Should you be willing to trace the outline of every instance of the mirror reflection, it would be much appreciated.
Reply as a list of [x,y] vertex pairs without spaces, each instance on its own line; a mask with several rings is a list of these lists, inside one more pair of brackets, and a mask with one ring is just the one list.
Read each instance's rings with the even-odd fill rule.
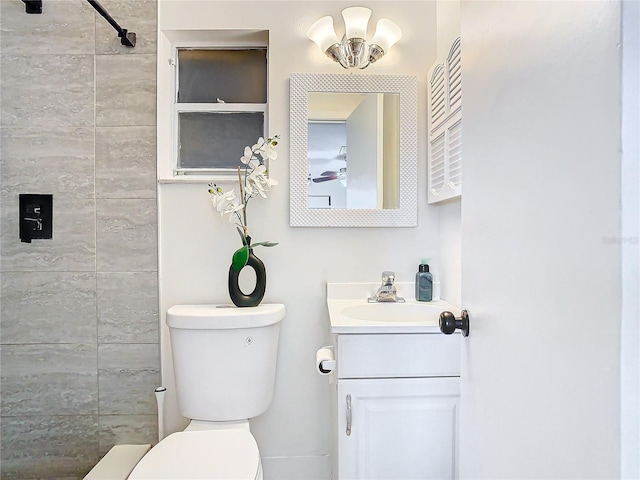
[[399,125],[400,115],[400,96],[396,93],[368,93],[308,92],[308,150],[307,154],[308,170],[307,185],[309,209],[399,209],[400,147]]

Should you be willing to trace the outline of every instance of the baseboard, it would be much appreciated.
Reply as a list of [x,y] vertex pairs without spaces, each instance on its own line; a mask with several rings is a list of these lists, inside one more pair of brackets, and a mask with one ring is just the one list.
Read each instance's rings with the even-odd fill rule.
[[331,470],[330,459],[328,455],[322,456],[307,456],[285,457],[264,457],[261,459],[264,473],[264,480],[330,480],[331,476]]

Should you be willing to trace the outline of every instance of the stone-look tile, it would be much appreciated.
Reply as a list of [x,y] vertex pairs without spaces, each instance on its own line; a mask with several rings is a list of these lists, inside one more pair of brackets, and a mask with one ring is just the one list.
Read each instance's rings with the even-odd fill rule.
[[130,125],[151,126],[156,125],[156,55],[146,55],[99,55],[95,57],[96,61],[96,126],[123,126]]
[[[3,271],[32,271],[36,270],[63,271],[95,271],[95,201],[91,199],[70,199],[53,196],[53,238],[33,240],[32,243],[22,243],[19,238],[18,195],[2,196],[1,223],[2,221],[0,262]],[[51,193],[45,191],[25,192],[26,193]]]
[[0,307],[0,338],[3,344],[58,343],[96,343],[96,273],[50,272],[26,272],[24,273],[5,273],[1,281],[2,303]]
[[99,460],[99,448],[98,419],[96,415],[77,415],[73,416],[22,416],[2,418],[1,445],[1,476],[2,480],[37,478],[41,479],[64,478],[82,478]]
[[121,200],[97,200],[97,270],[103,272],[114,271],[122,272],[143,271],[157,271],[157,234],[156,201],[147,199],[125,199]]
[[90,126],[94,125],[94,55],[32,55],[26,56],[6,55],[0,56],[0,80],[2,87],[1,126],[43,127]]
[[135,272],[133,273],[99,273],[97,284],[98,328],[98,343],[158,343],[159,339],[158,326],[158,305],[157,272]]
[[15,54],[25,53],[25,45],[28,45],[28,54],[94,54],[94,9],[83,0],[56,0],[52,2],[43,2],[43,15],[31,15],[25,14],[25,4],[20,0],[2,0],[0,4],[2,15],[1,40],[0,44],[3,54]]
[[156,128],[152,126],[130,126],[128,127],[97,127],[96,132],[96,198],[156,198]]
[[122,45],[120,39],[112,27],[100,16],[96,16],[96,37],[95,50],[96,54],[152,54],[156,52],[157,34],[157,0],[101,0],[101,3],[105,8],[118,22],[124,28],[136,33],[136,42],[135,47],[131,48]]
[[99,368],[98,372],[99,380],[99,415],[154,415],[157,411],[154,391],[159,383],[159,352],[158,345],[152,344],[103,344],[98,346]]
[[94,128],[63,127],[61,128],[1,128],[1,150],[0,161],[2,165],[1,182],[3,195],[42,191],[71,198],[91,198],[94,194]]
[[52,415],[80,415],[97,413],[98,401],[98,381],[96,369],[97,361],[95,344],[39,344],[35,345],[2,345],[1,357],[2,363],[1,381],[2,385],[1,411],[3,416],[37,415],[45,413]]
[[106,454],[111,447],[117,444],[155,444],[158,442],[157,415],[101,415],[99,418],[99,433],[100,455]]

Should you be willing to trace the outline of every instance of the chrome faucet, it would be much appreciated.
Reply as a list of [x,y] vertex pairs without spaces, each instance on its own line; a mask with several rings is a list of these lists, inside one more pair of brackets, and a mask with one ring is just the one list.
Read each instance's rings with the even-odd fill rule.
[[383,302],[391,302],[400,303],[405,302],[405,298],[397,297],[397,291],[394,284],[395,278],[395,273],[391,271],[382,271],[382,285],[378,289],[374,297],[371,297],[366,300],[370,303]]

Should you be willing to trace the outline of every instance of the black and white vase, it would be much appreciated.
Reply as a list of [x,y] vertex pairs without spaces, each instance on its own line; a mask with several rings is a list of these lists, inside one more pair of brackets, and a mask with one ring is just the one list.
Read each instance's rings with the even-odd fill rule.
[[228,283],[229,294],[233,303],[239,307],[251,307],[259,305],[264,296],[266,288],[266,270],[263,262],[253,253],[253,249],[249,248],[248,259],[246,264],[243,269],[249,267],[254,269],[256,277],[256,283],[252,292],[248,294],[243,293],[239,285],[239,277],[242,270],[236,271],[232,266],[229,268]]

